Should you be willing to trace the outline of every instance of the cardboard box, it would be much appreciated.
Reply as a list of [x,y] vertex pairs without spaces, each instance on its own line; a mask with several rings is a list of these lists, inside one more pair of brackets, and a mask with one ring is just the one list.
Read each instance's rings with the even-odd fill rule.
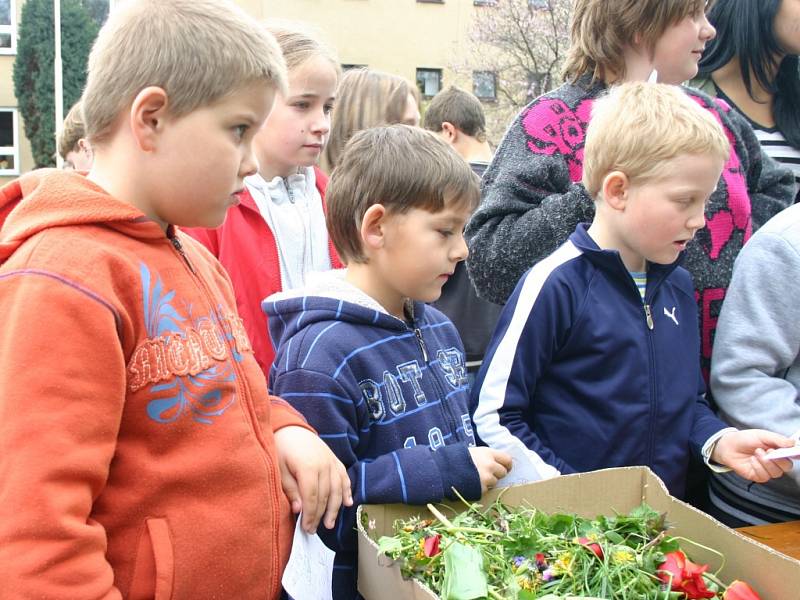
[[[670,496],[662,481],[646,467],[625,467],[565,476],[530,484],[517,486],[504,490],[502,501],[509,505],[519,505],[524,501],[546,512],[574,513],[580,516],[592,518],[601,514],[627,513],[644,502],[658,511],[666,512],[671,535],[686,537],[723,553],[726,561],[719,577],[727,583],[739,578],[751,584],[764,600],[800,600],[800,561],[792,559],[734,531],[689,505]],[[395,520],[417,515],[430,516],[425,507],[396,504],[392,505],[365,505],[359,508],[359,590],[366,600],[434,600],[438,597],[418,582],[402,579],[399,566],[386,556],[378,556],[376,542],[382,535],[395,535],[392,528]],[[713,572],[719,567],[720,559],[714,554],[683,543],[685,550],[695,562],[710,564]],[[493,490],[484,496],[481,503],[485,505],[491,504],[502,490]],[[446,503],[460,510],[464,504]]]

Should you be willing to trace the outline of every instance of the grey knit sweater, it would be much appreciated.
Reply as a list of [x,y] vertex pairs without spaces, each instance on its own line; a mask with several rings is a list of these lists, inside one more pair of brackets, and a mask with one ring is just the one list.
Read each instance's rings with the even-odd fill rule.
[[[531,102],[516,118],[506,133],[482,182],[482,202],[467,226],[466,235],[470,249],[467,268],[480,296],[497,303],[504,303],[525,271],[565,242],[578,223],[592,221],[595,205],[581,184],[584,140],[593,101],[606,87],[584,78],[573,84],[567,84]],[[727,106],[696,90],[685,88],[686,93],[718,118],[732,142],[732,152],[719,183],[706,208],[706,225],[688,246],[683,264],[693,276],[699,308],[703,371],[707,378],[715,327],[720,307],[730,280],[734,259],[754,230],[793,201],[794,185],[792,174],[764,154],[749,124]]]
[[[788,436],[800,430],[800,302],[800,205],[794,205],[771,220],[755,234],[736,260],[732,281],[719,320],[711,367],[711,387],[722,418],[736,427],[769,429]],[[723,511],[752,524],[800,519],[800,464],[796,463],[790,474],[763,484],[753,484],[732,473],[714,474],[711,490],[711,501]]]

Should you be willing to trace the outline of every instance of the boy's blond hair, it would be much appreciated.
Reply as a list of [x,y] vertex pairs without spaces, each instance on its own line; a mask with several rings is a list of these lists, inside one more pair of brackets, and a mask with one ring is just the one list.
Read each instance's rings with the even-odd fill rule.
[[585,140],[583,170],[583,183],[592,198],[598,199],[604,178],[612,171],[621,171],[632,181],[637,182],[658,177],[664,170],[666,162],[683,155],[709,155],[727,161],[730,151],[730,143],[721,125],[709,111],[703,108],[677,86],[640,82],[616,85],[604,96],[595,101]]
[[61,131],[58,136],[58,152],[62,159],[66,159],[67,154],[76,150],[81,139],[86,137],[80,100],[72,106],[64,120]]
[[688,16],[703,12],[706,0],[574,0],[571,21],[571,42],[563,69],[563,75],[566,80],[573,81],[586,74],[592,74],[594,80],[605,80],[611,71],[618,79],[624,79],[626,73],[624,50],[638,38],[652,54],[658,40],[668,28]]
[[431,132],[407,125],[398,124],[390,126],[370,128],[356,133],[346,145],[339,164],[332,174],[326,193],[328,231],[342,262],[368,262],[361,245],[360,226],[365,213],[371,205],[380,204],[386,207],[388,213],[401,214],[415,208],[438,212],[454,201],[474,210],[479,200],[479,180],[468,165],[447,143]]
[[285,62],[275,40],[263,27],[228,0],[130,0],[114,10],[101,30],[89,56],[87,82],[82,98],[87,138],[93,146],[103,143],[113,134],[114,125],[121,112],[130,105],[139,92],[149,86],[162,87],[168,95],[170,115],[179,117],[219,100],[249,83],[263,79],[283,91],[286,84]]
[[282,52],[286,65],[287,70],[290,71],[301,66],[310,59],[317,57],[321,57],[327,60],[335,70],[338,78],[341,74],[341,68],[336,54],[332,48],[322,41],[320,33],[314,30],[304,23],[280,20],[271,20],[266,22],[266,29],[276,40]]
[[342,77],[337,94],[337,98],[332,117],[332,126],[328,143],[325,148],[324,155],[327,167],[331,170],[336,167],[347,142],[356,132],[372,127],[395,124],[402,122],[409,94],[419,101],[419,91],[404,78],[399,76],[372,69],[358,68],[349,70]]

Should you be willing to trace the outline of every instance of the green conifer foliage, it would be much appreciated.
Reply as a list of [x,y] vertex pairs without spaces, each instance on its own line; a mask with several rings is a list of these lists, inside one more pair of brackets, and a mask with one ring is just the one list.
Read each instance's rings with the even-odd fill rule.
[[[54,166],[56,149],[55,136],[54,51],[54,9],[52,0],[27,0],[23,6],[18,31],[17,54],[13,71],[14,89],[20,113],[23,119],[25,133],[31,144],[33,156],[37,167]],[[80,0],[61,0],[61,23],[64,114],[80,98],[86,78],[86,67],[89,51],[98,31],[98,26]]]

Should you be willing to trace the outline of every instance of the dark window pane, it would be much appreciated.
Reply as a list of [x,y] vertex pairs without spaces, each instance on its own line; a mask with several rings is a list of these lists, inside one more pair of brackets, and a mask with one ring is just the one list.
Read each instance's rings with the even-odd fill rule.
[[14,147],[13,130],[13,113],[9,111],[0,111],[0,147]]
[[11,11],[10,0],[0,0],[0,25],[11,25]]
[[475,71],[473,74],[473,79],[474,93],[478,98],[492,100],[496,99],[496,82],[494,72],[488,71]]
[[14,160],[14,155],[0,155],[0,171],[8,169],[11,170],[15,169]]
[[0,33],[0,48],[4,48],[7,49],[11,48],[12,44],[12,38],[10,34],[4,33]]

